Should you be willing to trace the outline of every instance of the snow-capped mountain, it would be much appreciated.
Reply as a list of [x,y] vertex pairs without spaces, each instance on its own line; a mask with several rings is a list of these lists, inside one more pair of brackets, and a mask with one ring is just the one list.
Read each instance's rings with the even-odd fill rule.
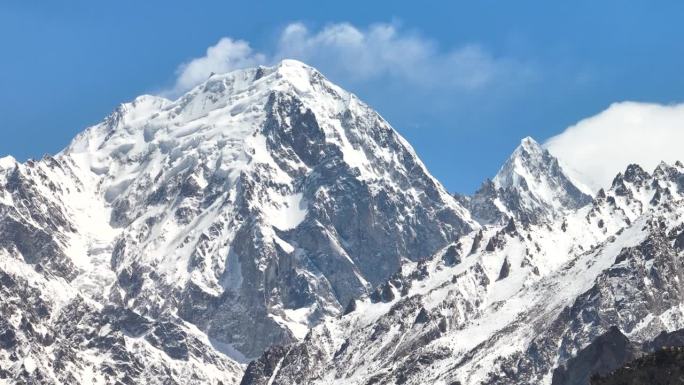
[[[635,343],[652,341],[663,331],[684,329],[684,294],[682,257],[684,253],[684,165],[673,165],[661,164],[651,175],[634,164],[618,176],[609,190],[600,192],[591,203],[554,220],[523,225],[516,219],[466,235],[424,262],[408,263],[380,289],[382,296],[369,296],[359,301],[344,316],[329,320],[313,329],[302,343],[273,348],[248,367],[242,384],[551,384],[586,384],[592,369],[591,365],[574,364],[568,361],[614,327]],[[567,364],[581,376],[564,381],[562,366]]]
[[478,191],[471,197],[456,196],[470,210],[474,218],[484,224],[505,223],[510,217],[525,223],[537,223],[544,220],[553,220],[582,207],[591,201],[591,197],[583,186],[565,173],[558,160],[531,138],[527,136],[522,141],[492,180],[486,180]]
[[[187,384],[570,384],[569,377],[589,379],[597,347],[617,341],[624,347],[623,361],[649,350],[634,347],[655,345],[660,333],[684,329],[684,164],[660,164],[651,174],[633,164],[593,197],[568,175],[556,158],[533,140],[525,137],[495,177],[472,196],[452,196],[431,176],[407,142],[375,111],[301,62],[286,60],[273,67],[259,67],[213,76],[175,101],[147,95],[121,105],[105,121],[86,130],[59,154],[21,164],[10,157],[0,159],[0,383]],[[594,369],[611,370],[623,362],[603,362]]]
[[38,383],[238,383],[245,364],[272,345],[292,343],[304,337],[311,326],[340,313],[352,299],[365,295],[395,272],[404,262],[422,260],[480,225],[427,171],[410,146],[378,114],[354,96],[326,80],[319,72],[297,61],[286,60],[273,67],[260,67],[214,76],[175,101],[145,95],[119,107],[101,123],[84,131],[59,155],[21,164],[8,157],[0,162],[0,267],[2,273],[0,379]]

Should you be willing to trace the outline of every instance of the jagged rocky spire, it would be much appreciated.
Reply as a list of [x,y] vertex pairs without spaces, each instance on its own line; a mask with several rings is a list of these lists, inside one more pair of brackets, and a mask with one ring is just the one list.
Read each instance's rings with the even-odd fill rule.
[[485,181],[482,186],[468,201],[467,205],[474,217],[483,223],[500,223],[506,218],[510,217],[530,223],[556,218],[591,202],[591,197],[580,189],[563,170],[557,159],[530,137],[525,137],[514,151],[493,179]]

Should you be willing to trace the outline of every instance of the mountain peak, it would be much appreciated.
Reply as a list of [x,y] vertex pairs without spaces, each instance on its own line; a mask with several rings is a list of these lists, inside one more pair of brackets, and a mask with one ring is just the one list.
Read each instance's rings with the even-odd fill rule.
[[297,70],[313,71],[318,72],[315,68],[301,61],[294,59],[283,59],[273,67],[280,68],[289,68]]
[[292,59],[285,59],[270,66],[260,66],[234,70],[224,73],[211,75],[202,83],[198,85],[180,98],[180,100],[206,93],[222,94],[226,91],[238,91],[256,86],[256,82],[260,83],[260,88],[272,88],[286,84],[292,86],[299,91],[309,91],[312,85],[326,80],[318,70],[300,61]]
[[520,151],[524,150],[530,152],[543,152],[543,149],[539,143],[530,136],[527,136],[520,141],[520,144],[516,150]]
[[[221,74],[213,74],[203,82],[173,101],[160,96],[142,95],[129,102],[120,104],[101,124],[92,127],[77,137],[64,152],[88,152],[108,156],[112,153],[123,153],[135,157],[142,156],[152,150],[161,149],[164,153],[169,144],[174,143],[178,146],[206,146],[211,142],[222,148],[222,143],[229,138],[231,142],[242,141],[252,136],[260,129],[259,122],[263,121],[267,105],[273,93],[287,94],[303,102],[306,108],[322,116],[341,113],[349,107],[350,94],[327,80],[323,75],[311,66],[296,60],[287,59],[269,67],[261,66],[237,70]],[[236,152],[243,152],[237,145]]]
[[523,187],[539,176],[538,171],[552,166],[558,161],[545,150],[532,138],[528,136],[523,139],[504,164],[492,181],[497,188],[505,188],[514,186]]
[[[146,96],[122,105],[104,121],[78,136],[61,156],[90,187],[98,204],[110,212],[106,225],[124,232],[121,242],[130,244],[117,261],[117,269],[153,268],[160,273],[151,278],[154,287],[172,286],[179,291],[197,287],[209,296],[231,291],[238,294],[226,296],[226,308],[236,309],[264,293],[274,293],[259,307],[261,340],[244,339],[246,329],[228,328],[219,337],[249,357],[275,342],[287,342],[323,316],[333,314],[349,301],[390,276],[404,259],[425,258],[475,226],[469,215],[428,172],[408,143],[375,111],[300,61],[286,60],[272,67],[256,67],[213,76],[174,101]],[[313,264],[306,259],[326,255],[326,265],[313,272],[299,273]],[[253,314],[234,314],[234,322],[252,327]],[[284,264],[295,267],[282,274],[277,273]],[[422,241],[407,243],[409,236]],[[416,230],[411,223],[421,223]],[[382,254],[382,264],[375,257]]]
[[553,156],[531,137],[525,137],[520,143],[492,180],[493,188],[483,188],[476,193],[470,208],[481,222],[488,223],[500,221],[504,217],[514,217],[534,222],[539,220],[543,217],[556,216],[568,210],[576,209],[590,202],[592,198],[583,192],[563,170],[557,159]]

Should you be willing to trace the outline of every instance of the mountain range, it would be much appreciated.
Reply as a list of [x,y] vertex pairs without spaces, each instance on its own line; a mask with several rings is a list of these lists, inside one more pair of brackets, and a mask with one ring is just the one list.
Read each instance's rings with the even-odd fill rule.
[[[287,59],[272,67],[257,67],[212,76],[175,101],[147,94],[119,106],[109,117],[81,133],[59,154],[21,163],[8,156],[0,160],[0,382],[32,384],[92,383],[105,384],[587,384],[591,375],[607,373],[655,349],[658,336],[684,329],[684,269],[681,265],[684,246],[684,164],[661,164],[650,173],[633,164],[594,194],[564,171],[562,163],[531,138],[524,138],[496,175],[471,196],[452,194],[432,176],[411,147],[376,111],[302,62]],[[607,343],[618,350],[608,358],[597,361],[595,351]]]

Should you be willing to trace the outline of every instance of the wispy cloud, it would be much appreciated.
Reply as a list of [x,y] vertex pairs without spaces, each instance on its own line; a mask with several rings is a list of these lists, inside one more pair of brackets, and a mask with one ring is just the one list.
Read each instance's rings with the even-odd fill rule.
[[169,94],[177,94],[188,90],[198,84],[206,80],[211,73],[224,73],[236,69],[249,67],[265,63],[266,59],[266,55],[254,51],[247,42],[224,37],[219,40],[217,44],[208,48],[205,55],[201,57],[193,59],[180,65],[177,70],[177,77],[173,89],[168,91]]
[[386,77],[422,87],[454,87],[473,88],[485,85],[496,75],[498,61],[477,45],[470,45],[447,51],[441,51],[435,43],[419,36],[401,31],[395,26],[390,24],[376,24],[362,30],[346,23],[330,25],[317,32],[311,32],[304,24],[296,23],[285,28],[280,39],[277,57],[281,58],[288,57],[297,58],[317,65],[347,79],[356,80],[366,80],[379,77]]
[[604,111],[592,117],[583,120],[548,140],[545,145],[551,152],[580,174],[583,182],[595,190],[604,187],[609,187],[612,180],[618,172],[624,171],[630,163],[636,163],[650,171],[662,161],[672,163],[678,160],[684,160],[684,151],[681,146],[684,141],[684,104],[672,105],[664,105],[630,102],[615,103]]
[[421,89],[466,90],[481,89],[498,81],[531,75],[528,68],[510,59],[496,57],[477,44],[470,44],[444,50],[433,41],[417,34],[406,31],[394,24],[381,23],[362,28],[346,23],[330,24],[319,30],[312,30],[301,23],[292,23],[281,31],[272,51],[259,52],[254,50],[248,42],[225,37],[208,49],[205,56],[193,59],[179,66],[175,86],[167,93],[178,94],[205,80],[213,72],[219,73],[260,64],[269,65],[286,58],[298,59],[316,67],[324,73],[339,81],[353,83],[381,79],[391,83],[398,83]]

